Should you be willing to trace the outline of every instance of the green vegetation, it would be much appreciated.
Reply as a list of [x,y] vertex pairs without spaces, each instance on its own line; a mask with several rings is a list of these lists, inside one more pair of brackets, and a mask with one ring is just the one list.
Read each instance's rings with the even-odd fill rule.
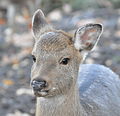
[[73,9],[74,10],[84,10],[90,8],[120,8],[120,0],[42,0],[41,5],[41,7],[43,10],[44,11],[47,13],[56,8],[60,8],[64,5],[62,4],[69,4]]

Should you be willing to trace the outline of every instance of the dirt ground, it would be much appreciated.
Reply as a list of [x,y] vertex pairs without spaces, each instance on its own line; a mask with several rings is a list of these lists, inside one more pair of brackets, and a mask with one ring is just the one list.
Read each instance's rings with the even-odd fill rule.
[[[16,25],[14,29],[15,30],[13,30],[5,25],[1,25],[0,28],[0,116],[34,116],[35,110],[35,105],[36,99],[32,93],[32,91],[30,87],[30,71],[32,64],[32,60],[30,55],[34,41],[33,41],[31,32],[27,28],[25,25]],[[106,66],[110,68],[119,75],[120,75],[120,10],[112,10],[103,9],[99,10],[91,10],[84,12],[79,11],[68,14],[62,14],[60,19],[58,20],[52,20],[51,18],[52,14],[48,16],[49,21],[58,29],[63,29],[66,31],[73,33],[75,29],[85,24],[90,23],[102,23],[104,27],[104,30],[101,38],[98,44],[98,45],[94,51],[90,53],[85,61],[85,63],[92,63],[101,64]],[[53,14],[56,15],[57,11],[54,11]]]

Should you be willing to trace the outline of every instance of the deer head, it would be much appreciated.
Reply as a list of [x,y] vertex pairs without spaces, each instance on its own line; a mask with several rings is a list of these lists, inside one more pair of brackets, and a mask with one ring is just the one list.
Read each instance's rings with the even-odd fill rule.
[[76,86],[77,77],[79,68],[79,65],[82,61],[85,54],[92,50],[97,43],[101,34],[102,30],[102,25],[100,24],[88,24],[84,26],[77,29],[74,35],[75,36],[72,36],[65,32],[60,30],[56,30],[49,24],[48,23],[42,11],[41,10],[37,10],[34,15],[33,18],[32,25],[32,29],[35,40],[35,42],[34,47],[32,52],[33,58],[34,63],[33,64],[31,72],[31,84],[33,88],[35,95],[39,97],[50,97],[60,95],[64,95],[66,94],[72,89]]

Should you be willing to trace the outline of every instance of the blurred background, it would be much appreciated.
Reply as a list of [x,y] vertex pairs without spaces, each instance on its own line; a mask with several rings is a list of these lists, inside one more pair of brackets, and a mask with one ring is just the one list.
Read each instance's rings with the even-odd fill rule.
[[32,65],[31,52],[33,45],[33,38],[31,32],[31,19],[34,12],[39,8],[43,10],[46,16],[48,21],[53,24],[56,29],[62,29],[70,33],[74,33],[77,28],[85,24],[90,23],[103,23],[104,29],[101,39],[98,44],[98,45],[94,51],[90,53],[88,57],[85,61],[85,63],[93,63],[102,64],[111,68],[115,72],[120,76],[120,0],[0,0],[0,116],[34,116],[35,110],[35,104],[36,98],[31,94],[30,81],[30,70]]

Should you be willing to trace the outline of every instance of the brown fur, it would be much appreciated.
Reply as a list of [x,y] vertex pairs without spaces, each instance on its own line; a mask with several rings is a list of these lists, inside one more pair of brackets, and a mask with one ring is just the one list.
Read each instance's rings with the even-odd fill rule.
[[[50,91],[47,94],[41,93],[36,94],[37,98],[37,103],[36,116],[86,116],[86,114],[80,103],[80,98],[77,83],[77,77],[79,68],[79,64],[81,63],[84,56],[79,51],[74,45],[75,41],[79,41],[74,37],[70,36],[70,35],[63,31],[57,30],[47,27],[47,22],[45,22],[44,17],[42,13],[38,13],[42,11],[37,11],[34,16],[33,21],[34,22],[37,16],[37,20],[38,24],[34,23],[33,24],[33,31],[35,38],[36,41],[33,50],[32,54],[36,57],[36,61],[33,65],[31,72],[31,81],[36,78],[45,80],[48,84],[49,85],[45,89]],[[60,63],[63,58],[69,58],[70,60],[67,65],[63,65]],[[43,22],[43,24],[41,24],[42,22],[39,22],[38,16],[36,15],[39,15],[40,21],[44,21]],[[80,37],[86,37],[86,41],[87,39],[87,35],[83,35]],[[96,26],[94,29],[96,32],[96,27],[98,28],[99,28],[96,23]],[[93,28],[94,26],[95,25],[93,25],[87,26]],[[99,34],[101,33],[100,31]],[[89,49],[90,50],[93,48]]]

